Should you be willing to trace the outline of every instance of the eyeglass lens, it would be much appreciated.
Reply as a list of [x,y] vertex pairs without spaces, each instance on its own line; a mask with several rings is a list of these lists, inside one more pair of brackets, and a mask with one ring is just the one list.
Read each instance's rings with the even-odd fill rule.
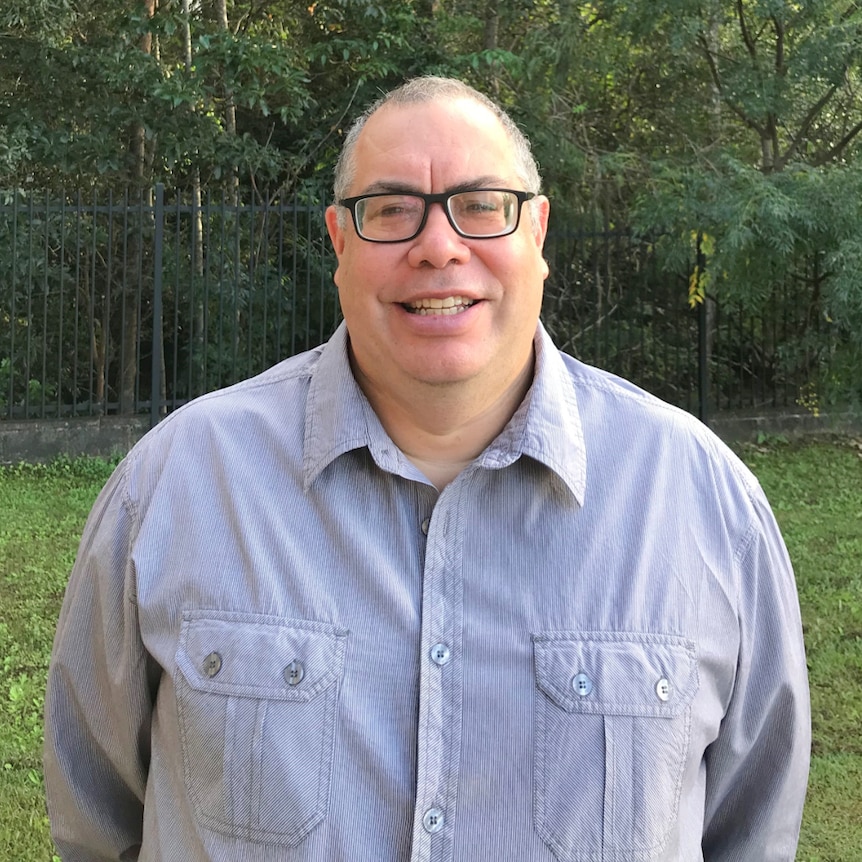
[[[474,190],[453,194],[448,198],[447,205],[448,213],[457,230],[469,237],[490,237],[504,235],[512,231],[517,224],[520,206],[517,196],[502,190]],[[397,241],[414,237],[419,230],[425,214],[426,202],[420,197],[407,194],[386,194],[364,198],[356,202],[355,213],[359,234],[368,239],[386,241]]]

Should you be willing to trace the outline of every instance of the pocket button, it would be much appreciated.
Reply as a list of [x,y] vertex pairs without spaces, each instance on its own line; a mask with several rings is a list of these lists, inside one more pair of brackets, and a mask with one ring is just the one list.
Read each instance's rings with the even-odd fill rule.
[[658,699],[663,702],[667,702],[670,697],[670,684],[668,680],[663,677],[656,684],[655,689]]
[[222,658],[218,652],[214,651],[207,655],[203,662],[203,670],[207,677],[213,678],[220,672],[222,665]]
[[593,686],[592,682],[586,674],[582,673],[578,673],[572,680],[572,686],[576,694],[581,697],[586,697],[592,692]]
[[304,676],[304,668],[302,663],[296,660],[292,660],[285,668],[283,672],[284,678],[288,685],[295,686],[301,682]]

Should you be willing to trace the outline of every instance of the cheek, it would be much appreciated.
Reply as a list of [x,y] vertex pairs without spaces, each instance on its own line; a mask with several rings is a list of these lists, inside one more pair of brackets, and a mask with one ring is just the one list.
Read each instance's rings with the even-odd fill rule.
[[338,258],[337,265],[333,276],[333,280],[337,288],[342,302],[349,302],[354,298],[358,285],[366,282],[361,276],[356,255],[348,247]]
[[347,292],[346,284],[348,280],[345,275],[345,269],[343,260],[339,259],[333,276],[333,280],[336,286],[340,305],[343,310],[349,299]]
[[375,315],[378,304],[376,293],[380,269],[376,266],[371,266],[352,255],[342,255],[333,277],[337,290],[342,313],[349,327],[353,326],[355,330],[364,325]]
[[360,240],[354,236],[348,236],[345,241],[342,251],[338,258],[338,263],[334,278],[336,285],[343,289],[350,290],[356,290],[358,286],[366,287],[375,283],[386,270],[386,263],[373,245]]
[[508,265],[498,270],[498,276],[507,288],[508,292],[517,300],[518,304],[525,306],[524,311],[541,302],[545,281],[549,273],[548,264],[540,254],[534,248],[525,250],[522,257],[514,256],[508,261]]

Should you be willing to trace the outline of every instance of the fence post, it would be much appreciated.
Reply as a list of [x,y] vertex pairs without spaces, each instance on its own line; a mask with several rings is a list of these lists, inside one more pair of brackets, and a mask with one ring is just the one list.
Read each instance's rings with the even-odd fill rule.
[[158,424],[161,410],[161,382],[163,374],[162,329],[163,252],[164,232],[164,184],[158,183],[155,187],[154,214],[153,292],[152,307],[153,311],[152,330],[151,397],[150,424],[151,428]]

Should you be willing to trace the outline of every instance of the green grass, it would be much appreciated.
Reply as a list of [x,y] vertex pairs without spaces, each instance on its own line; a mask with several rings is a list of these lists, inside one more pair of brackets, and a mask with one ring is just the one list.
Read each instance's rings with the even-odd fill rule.
[[45,679],[56,620],[68,576],[86,516],[98,492],[110,473],[110,466],[100,460],[58,461],[48,467],[40,465],[0,468],[0,657],[0,770],[0,861],[5,862],[47,862],[53,855],[44,808],[41,767],[42,721]]
[[[862,442],[842,438],[828,441],[743,447],[740,453],[762,481],[782,528],[798,578],[810,670],[814,731],[812,769],[798,862],[862,862]],[[51,862],[52,852],[44,809],[40,760],[43,689],[55,621],[84,520],[97,493],[110,472],[110,466],[95,460],[58,461],[50,466],[22,466],[0,470],[0,769],[0,862]]]
[[812,767],[798,858],[802,862],[860,862],[862,858],[862,441],[841,439],[828,442],[743,449],[743,457],[759,478],[773,506],[796,570],[805,634],[812,702],[813,742]]

